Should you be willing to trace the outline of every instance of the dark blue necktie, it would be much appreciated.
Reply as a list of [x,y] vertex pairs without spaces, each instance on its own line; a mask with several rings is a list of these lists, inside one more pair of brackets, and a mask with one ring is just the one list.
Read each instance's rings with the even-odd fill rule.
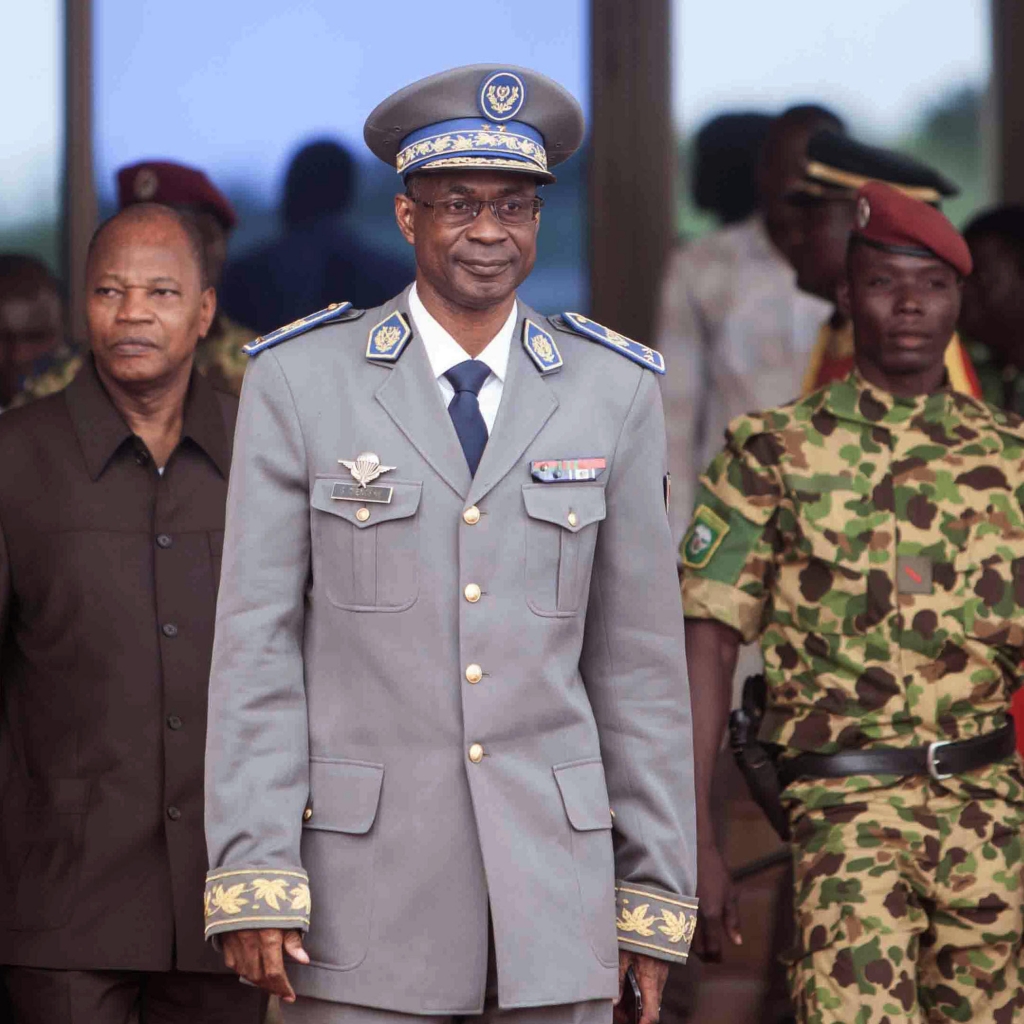
[[475,474],[488,439],[487,429],[479,408],[478,393],[491,371],[489,366],[483,361],[470,359],[457,364],[444,374],[456,392],[447,408],[464,452],[471,474]]

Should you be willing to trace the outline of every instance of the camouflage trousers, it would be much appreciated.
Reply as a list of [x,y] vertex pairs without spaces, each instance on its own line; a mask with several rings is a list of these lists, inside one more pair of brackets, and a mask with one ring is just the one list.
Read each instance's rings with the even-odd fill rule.
[[792,827],[795,880],[796,947],[788,957],[791,991],[801,1024],[935,1024],[949,1022],[1024,1023],[1024,970],[1022,870],[1023,804],[998,797],[951,791],[919,777],[881,788],[878,780],[835,780],[796,783],[786,791]]

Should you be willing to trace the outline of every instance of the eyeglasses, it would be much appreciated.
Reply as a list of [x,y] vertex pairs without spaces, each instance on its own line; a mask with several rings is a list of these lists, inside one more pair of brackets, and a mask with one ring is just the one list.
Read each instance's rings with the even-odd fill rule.
[[510,196],[492,200],[478,200],[461,197],[457,197],[431,202],[408,196],[411,201],[432,211],[435,222],[448,227],[459,227],[468,225],[478,217],[484,206],[490,207],[493,216],[504,226],[523,226],[537,219],[545,200],[539,197]]

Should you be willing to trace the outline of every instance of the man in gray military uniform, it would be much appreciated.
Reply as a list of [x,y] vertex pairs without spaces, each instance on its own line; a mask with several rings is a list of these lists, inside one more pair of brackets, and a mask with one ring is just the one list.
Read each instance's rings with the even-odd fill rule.
[[640,982],[646,1022],[655,1022],[668,965],[686,959],[696,917],[691,732],[681,610],[666,505],[665,435],[656,374],[665,371],[659,354],[575,313],[546,319],[517,300],[516,289],[534,265],[541,201],[536,190],[579,145],[584,126],[577,102],[557,83],[525,69],[476,64],[416,82],[379,105],[365,124],[367,145],[405,178],[406,192],[395,199],[397,224],[417,255],[417,282],[383,307],[363,312],[340,303],[252,343],[236,436],[211,682],[207,793],[207,926],[240,976],[284,997],[286,1021],[390,1023],[410,1016],[503,1018],[517,1024],[609,1021],[628,967]]

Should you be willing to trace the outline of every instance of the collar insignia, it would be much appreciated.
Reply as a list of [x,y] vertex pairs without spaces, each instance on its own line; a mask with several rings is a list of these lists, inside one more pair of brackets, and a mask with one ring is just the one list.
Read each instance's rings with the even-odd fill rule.
[[342,318],[351,308],[351,302],[331,303],[322,310],[277,329],[267,335],[256,338],[242,346],[242,352],[251,357],[282,342],[298,336],[318,326]]
[[398,360],[412,336],[412,330],[402,313],[396,310],[372,328],[368,335],[366,358],[373,362],[394,364]]
[[562,314],[563,322],[575,332],[618,352],[634,362],[662,375],[666,372],[664,359],[660,353],[642,344],[620,334],[578,313],[566,312]]
[[544,374],[560,369],[563,365],[563,361],[552,336],[526,317],[523,326],[522,342],[525,349],[540,372]]

